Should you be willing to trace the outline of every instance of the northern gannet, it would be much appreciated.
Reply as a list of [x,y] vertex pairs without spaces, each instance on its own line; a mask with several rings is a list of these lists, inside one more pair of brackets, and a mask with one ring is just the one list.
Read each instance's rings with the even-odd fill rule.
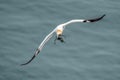
[[92,19],[77,19],[71,20],[62,24],[59,25],[52,31],[46,36],[37,49],[35,53],[29,61],[23,64],[20,65],[25,65],[31,62],[39,53],[42,49],[45,44],[53,35],[53,33],[56,33],[56,37],[55,41],[58,40],[62,42],[64,42],[62,35],[63,37],[63,30],[65,29],[65,25],[66,27],[67,25],[72,23],[81,22],[85,23],[88,22],[88,23],[91,22],[95,22],[101,20],[105,15],[106,14],[103,15],[100,17]]

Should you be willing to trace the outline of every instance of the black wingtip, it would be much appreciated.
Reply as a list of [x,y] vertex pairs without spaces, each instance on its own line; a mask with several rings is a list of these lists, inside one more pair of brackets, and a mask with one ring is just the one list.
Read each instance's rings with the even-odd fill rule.
[[38,54],[40,51],[38,48],[35,53],[29,61],[23,64],[21,64],[21,66],[29,64]]
[[107,15],[105,14],[104,13],[101,17],[101,19],[105,16]]
[[34,55],[29,61],[23,64],[21,64],[21,66],[29,64],[35,57]]
[[92,19],[87,20],[87,21],[94,22],[101,20],[105,15],[106,17],[106,14],[103,14],[102,16],[98,18]]
[[23,64],[21,64],[21,66],[29,64],[35,57],[35,54],[29,61]]

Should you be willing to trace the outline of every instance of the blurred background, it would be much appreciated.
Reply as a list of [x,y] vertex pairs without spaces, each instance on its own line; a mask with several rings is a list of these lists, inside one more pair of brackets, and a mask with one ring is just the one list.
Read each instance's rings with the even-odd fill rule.
[[[120,24],[120,0],[58,0],[4,0],[0,0],[0,80],[57,80],[120,80]],[[53,30],[56,26],[60,24],[68,21],[72,19],[89,19],[99,17],[103,15],[103,14],[107,14],[101,21],[93,23],[79,23],[71,24],[67,26],[64,32],[65,38],[66,43],[64,44],[58,41],[55,46],[54,43],[55,36],[47,43],[39,55],[29,64],[25,66],[20,66],[20,64],[27,62],[33,55],[35,51],[39,45],[46,35]]]

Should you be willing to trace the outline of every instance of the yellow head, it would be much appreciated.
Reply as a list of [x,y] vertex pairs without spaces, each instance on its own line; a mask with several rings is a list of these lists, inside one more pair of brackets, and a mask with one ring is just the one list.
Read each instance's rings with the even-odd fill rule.
[[63,30],[59,29],[57,29],[56,32],[57,35],[62,35]]

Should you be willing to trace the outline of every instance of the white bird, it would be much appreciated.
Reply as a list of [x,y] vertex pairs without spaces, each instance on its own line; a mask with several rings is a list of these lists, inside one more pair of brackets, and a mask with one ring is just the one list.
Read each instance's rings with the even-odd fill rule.
[[95,22],[101,20],[105,15],[105,14],[100,17],[92,19],[77,19],[71,20],[65,23],[59,25],[52,31],[46,36],[37,49],[35,53],[31,59],[27,62],[23,64],[20,65],[25,65],[31,62],[39,53],[42,49],[46,43],[53,35],[53,33],[56,33],[56,37],[55,41],[58,40],[62,42],[64,42],[63,37],[62,39],[63,34],[62,36],[63,30],[65,29],[65,25],[66,26],[69,24],[79,22],[84,22],[82,23],[89,22],[87,23],[91,22]]

